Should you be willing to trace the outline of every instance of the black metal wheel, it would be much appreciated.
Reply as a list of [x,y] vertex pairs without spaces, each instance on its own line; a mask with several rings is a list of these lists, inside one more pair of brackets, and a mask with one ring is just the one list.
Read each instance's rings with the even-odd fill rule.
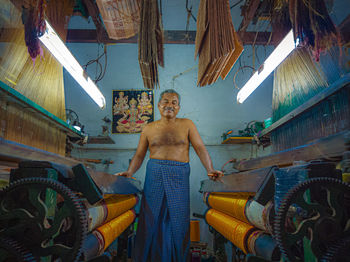
[[35,262],[37,261],[31,253],[24,247],[18,242],[12,239],[8,238],[2,238],[1,236],[0,241],[0,262]]
[[328,249],[326,253],[320,261],[321,262],[349,262],[350,260],[350,236],[345,238],[344,238],[337,241],[331,245]]
[[16,181],[0,191],[0,237],[10,237],[22,243],[37,257],[45,257],[50,256],[52,261],[78,261],[81,251],[82,243],[87,233],[86,213],[78,197],[65,185],[52,179],[42,178],[24,178]]
[[350,194],[350,185],[333,178],[322,177],[310,179],[297,185],[288,192],[280,204],[274,224],[274,229],[275,237],[282,253],[288,261],[304,261],[304,240],[308,241],[311,251],[316,258],[320,260],[329,250],[333,243],[340,239],[350,235],[350,213],[347,199]]

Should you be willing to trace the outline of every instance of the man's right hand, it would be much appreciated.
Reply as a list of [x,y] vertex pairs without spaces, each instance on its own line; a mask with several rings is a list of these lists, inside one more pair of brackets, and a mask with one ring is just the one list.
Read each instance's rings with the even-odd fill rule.
[[128,173],[130,172],[124,171],[125,172],[120,172],[113,175],[120,176],[122,176],[130,178],[132,177],[132,174]]

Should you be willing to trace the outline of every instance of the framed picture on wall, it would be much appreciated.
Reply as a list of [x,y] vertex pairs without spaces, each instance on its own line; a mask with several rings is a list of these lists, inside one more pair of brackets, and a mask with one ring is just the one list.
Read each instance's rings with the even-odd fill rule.
[[113,94],[112,113],[113,117],[112,126],[112,134],[123,133],[140,133],[145,125],[150,122],[154,121],[154,94],[153,90],[113,90]]

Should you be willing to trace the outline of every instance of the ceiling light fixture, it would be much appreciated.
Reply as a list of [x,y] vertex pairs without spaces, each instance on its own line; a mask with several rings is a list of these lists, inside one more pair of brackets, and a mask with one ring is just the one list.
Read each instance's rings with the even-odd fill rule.
[[39,38],[41,42],[45,45],[52,54],[62,65],[80,85],[85,91],[94,101],[102,110],[106,104],[105,98],[94,82],[87,76],[85,72],[81,66],[68,49],[64,43],[48,22],[46,21],[46,29],[44,35]]
[[294,41],[293,30],[291,30],[274,50],[268,58],[267,58],[258,71],[256,71],[253,75],[248,81],[240,90],[237,95],[237,101],[242,104],[250,94],[262,83],[279,64],[297,47],[299,43],[298,38],[296,42]]

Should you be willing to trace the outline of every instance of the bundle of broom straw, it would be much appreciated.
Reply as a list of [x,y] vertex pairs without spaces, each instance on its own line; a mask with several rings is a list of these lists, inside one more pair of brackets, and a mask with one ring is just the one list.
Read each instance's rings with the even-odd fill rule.
[[195,43],[195,56],[199,55],[198,76],[198,80],[197,85],[202,86],[208,85],[214,83],[221,76],[224,80],[243,50],[243,46],[234,29],[230,12],[229,1],[227,0],[220,1],[212,0],[201,0],[198,13],[197,27],[197,31]]
[[156,86],[159,86],[158,73],[158,64],[164,67],[163,44],[164,40],[163,37],[163,33],[161,21],[161,16],[158,9],[158,4],[157,0],[142,0],[141,3],[140,14],[141,12],[141,18],[138,42],[139,54],[139,63],[144,84],[144,87],[148,89],[152,89]]

